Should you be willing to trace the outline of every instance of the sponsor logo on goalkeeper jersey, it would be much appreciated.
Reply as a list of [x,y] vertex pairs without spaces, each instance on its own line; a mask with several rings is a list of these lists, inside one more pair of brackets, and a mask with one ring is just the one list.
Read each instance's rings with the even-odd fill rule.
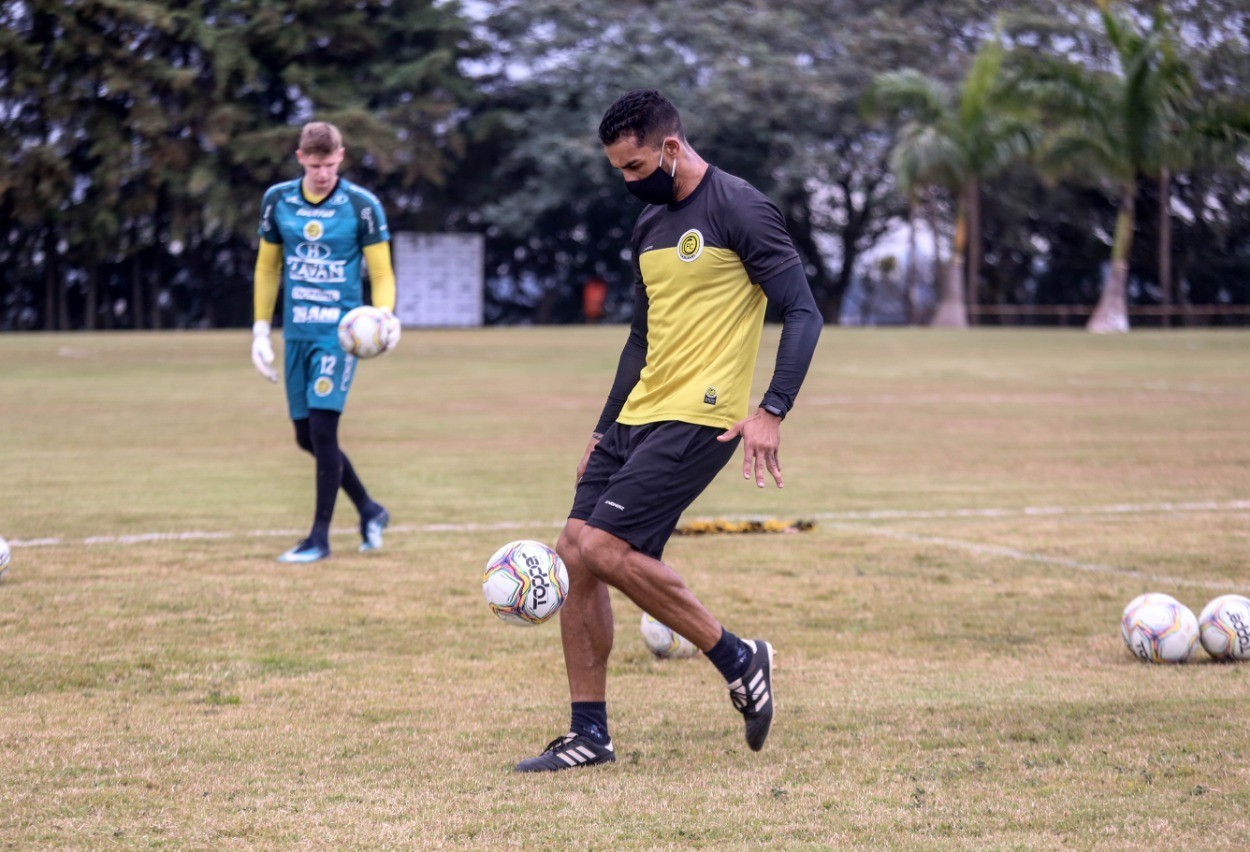
[[308,259],[296,257],[287,257],[287,273],[289,280],[314,283],[346,283],[346,261],[340,260],[330,260]]
[[342,313],[341,307],[329,307],[294,305],[292,309],[292,321],[297,324],[314,323],[337,323]]
[[291,295],[293,299],[308,301],[334,303],[341,301],[341,291],[337,290],[330,290],[313,287],[301,286],[294,286],[291,291]]
[[319,239],[323,236],[325,231],[324,226],[318,221],[314,220],[306,223],[303,227],[303,235],[305,239],[314,241]]
[[360,214],[362,220],[366,223],[369,235],[376,233],[376,225],[372,208],[367,206],[362,208]]
[[336,211],[332,209],[310,208],[301,208],[296,211],[296,216],[319,218],[330,218],[334,216]]
[[314,261],[324,260],[328,259],[331,253],[330,247],[324,244],[318,243],[309,243],[308,242],[298,244],[295,249],[295,255],[302,259]]

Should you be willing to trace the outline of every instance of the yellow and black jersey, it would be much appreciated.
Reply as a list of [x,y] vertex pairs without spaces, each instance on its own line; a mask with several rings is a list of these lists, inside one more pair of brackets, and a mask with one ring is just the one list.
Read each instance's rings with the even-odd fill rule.
[[767,299],[758,284],[801,262],[777,208],[769,199],[745,181],[710,166],[692,194],[676,204],[648,206],[637,220],[632,238],[636,302],[636,328],[645,328],[645,365],[615,420],[633,426],[670,420],[727,428],[746,416]]

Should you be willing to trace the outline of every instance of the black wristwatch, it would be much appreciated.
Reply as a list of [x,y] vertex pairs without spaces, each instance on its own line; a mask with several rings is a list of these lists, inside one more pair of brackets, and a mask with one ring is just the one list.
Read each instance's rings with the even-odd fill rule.
[[771,403],[761,403],[759,407],[763,410],[784,420],[786,412],[775,405]]

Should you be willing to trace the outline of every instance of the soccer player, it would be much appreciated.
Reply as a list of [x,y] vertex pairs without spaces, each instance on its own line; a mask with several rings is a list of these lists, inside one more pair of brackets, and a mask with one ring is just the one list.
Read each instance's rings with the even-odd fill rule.
[[[779,209],[751,185],[706,163],[686,140],[678,110],[656,90],[634,90],[620,97],[606,112],[597,132],[611,166],[621,171],[627,190],[648,204],[636,222],[632,238],[636,311],[605,407],[578,466],[575,500],[556,547],[569,572],[570,591],[561,613],[561,635],[572,704],[570,733],[556,738],[542,753],[515,766],[518,772],[552,771],[615,761],[606,713],[606,672],[614,634],[608,586],[617,588],[649,614],[696,644],[725,677],[733,706],[744,716],[747,745],[758,752],[768,736],[773,718],[772,646],[762,639],[744,640],[723,628],[661,557],[680,516],[743,444],[743,476],[764,488],[766,473],[782,488],[779,426],[795,401],[823,324]],[[748,415],[750,391],[767,300],[778,306],[784,323],[772,381],[755,412]]]
[[338,423],[355,373],[356,359],[342,350],[336,336],[340,316],[362,303],[361,259],[368,263],[374,305],[388,313],[387,347],[398,341],[399,324],[392,314],[396,291],[390,253],[388,228],[381,204],[373,194],[337,175],[345,154],[340,131],[332,124],[314,121],[303,126],[296,155],[304,177],[271,186],[264,195],[259,231],[260,243],[255,273],[252,361],[262,376],[276,383],[270,325],[280,284],[284,295],[283,335],[285,346],[284,373],[288,404],[298,446],[314,456],[316,473],[315,515],[309,535],[277,558],[282,563],[309,563],[330,557],[329,527],[339,487],[345,490],[360,514],[361,551],[380,549],[390,514],[371,497],[338,442]]

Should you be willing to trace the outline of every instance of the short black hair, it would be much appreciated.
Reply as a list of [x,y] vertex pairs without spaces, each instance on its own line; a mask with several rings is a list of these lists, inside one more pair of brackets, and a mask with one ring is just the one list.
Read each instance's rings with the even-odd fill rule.
[[599,141],[605,146],[613,144],[623,136],[629,135],[639,144],[658,146],[666,136],[676,136],[684,141],[684,132],[679,112],[671,102],[655,89],[634,89],[619,97],[606,111],[598,128]]

